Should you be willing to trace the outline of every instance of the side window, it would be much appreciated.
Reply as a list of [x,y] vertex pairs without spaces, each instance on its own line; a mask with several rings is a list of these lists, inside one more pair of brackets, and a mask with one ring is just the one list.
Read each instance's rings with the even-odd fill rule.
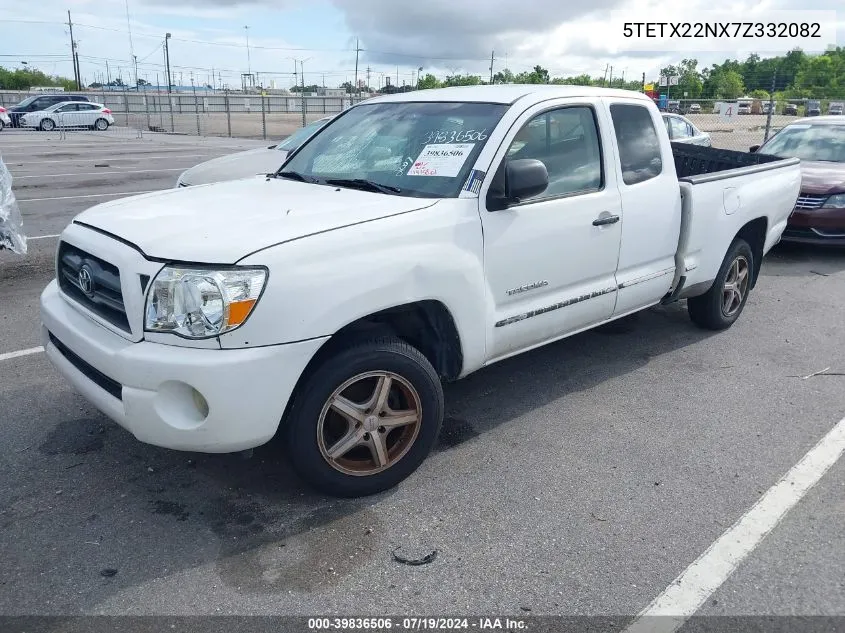
[[545,112],[536,116],[525,124],[516,135],[509,148],[505,160],[536,159],[544,163],[549,175],[549,187],[533,199],[538,200],[562,195],[600,190],[603,185],[603,177],[600,145],[593,109],[585,106],[573,106]]
[[687,124],[681,119],[677,117],[670,117],[670,123],[672,131],[671,137],[674,139],[690,137],[692,135],[689,133]]
[[649,110],[643,106],[627,104],[612,104],[610,109],[619,151],[623,180],[626,185],[631,185],[646,181],[659,175],[662,170],[661,150],[658,136],[654,127]]
[[691,136],[695,136],[700,133],[699,132],[695,127],[688,123],[686,124],[688,135]]
[[57,109],[57,112],[73,112],[77,110],[77,108],[75,104],[67,104]]
[[91,104],[87,103],[78,103],[76,107],[77,107],[77,110],[82,111],[90,111],[95,110],[98,108],[97,107]]
[[670,117],[664,116],[663,115],[662,119],[668,135],[672,138],[672,133],[670,123]]

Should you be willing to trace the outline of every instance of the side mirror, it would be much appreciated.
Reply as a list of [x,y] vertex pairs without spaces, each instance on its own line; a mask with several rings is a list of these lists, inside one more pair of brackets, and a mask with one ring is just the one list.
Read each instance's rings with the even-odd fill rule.
[[761,146],[762,145],[757,144],[749,147],[749,151],[750,153],[754,153],[758,151]]
[[506,209],[511,205],[519,202],[524,199],[538,195],[547,189],[549,182],[548,172],[544,163],[535,159],[517,159],[506,162],[504,193],[493,194],[492,189],[488,198],[488,209],[492,211]]

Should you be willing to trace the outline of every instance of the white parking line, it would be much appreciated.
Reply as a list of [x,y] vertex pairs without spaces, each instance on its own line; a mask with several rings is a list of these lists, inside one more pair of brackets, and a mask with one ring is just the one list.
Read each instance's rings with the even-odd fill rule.
[[[107,175],[120,174],[126,175],[130,174],[149,173],[180,171],[184,171],[184,167],[178,168],[166,168],[158,169],[136,170],[99,171],[95,172],[72,173],[54,174],[49,174],[50,178],[62,177],[85,176]],[[19,175],[12,173],[13,179],[44,178],[46,174],[30,175]]]
[[53,234],[51,235],[46,235],[27,237],[27,241],[39,240],[44,239],[56,238],[60,237],[60,234]]
[[92,194],[72,196],[49,197],[39,198],[17,199],[18,203],[25,202],[45,201],[56,200],[81,199],[90,198],[116,196],[128,196],[148,193],[160,190],[147,190],[145,191],[140,191],[120,192],[110,193]]
[[0,353],[0,361],[3,361],[25,356],[31,355],[43,352],[44,348],[39,346],[34,348],[5,353]]
[[639,614],[637,618],[623,633],[672,633],[678,630],[728,578],[738,566],[839,459],[845,450],[845,419],[842,419],[791,469],[718,539]]

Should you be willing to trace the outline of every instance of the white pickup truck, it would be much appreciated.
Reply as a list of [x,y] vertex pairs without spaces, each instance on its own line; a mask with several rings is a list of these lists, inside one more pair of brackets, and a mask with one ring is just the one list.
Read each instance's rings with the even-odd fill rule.
[[77,216],[60,237],[56,277],[41,297],[44,344],[51,361],[93,404],[142,441],[169,448],[205,452],[232,452],[257,447],[281,433],[296,471],[313,486],[340,497],[370,494],[398,484],[421,464],[436,441],[445,410],[441,382],[459,379],[494,362],[664,302],[686,299],[691,320],[704,328],[726,329],[738,318],[758,277],[762,258],[779,240],[797,198],[801,179],[798,160],[670,143],[658,109],[648,97],[637,93],[586,87],[509,85],[441,89],[374,98],[346,110],[293,153],[277,173],[229,182],[152,193],[99,205]]

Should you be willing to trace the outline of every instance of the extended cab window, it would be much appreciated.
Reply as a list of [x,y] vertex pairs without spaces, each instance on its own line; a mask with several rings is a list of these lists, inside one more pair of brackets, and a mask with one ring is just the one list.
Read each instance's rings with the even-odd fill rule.
[[549,187],[533,200],[602,189],[603,179],[601,153],[593,110],[585,106],[575,106],[545,112],[536,116],[525,124],[516,135],[509,148],[505,160],[526,159],[535,159],[545,163],[549,176]]
[[610,109],[619,151],[623,180],[626,185],[632,185],[658,176],[662,170],[661,150],[659,140],[649,110],[643,106],[627,104],[612,104]]

